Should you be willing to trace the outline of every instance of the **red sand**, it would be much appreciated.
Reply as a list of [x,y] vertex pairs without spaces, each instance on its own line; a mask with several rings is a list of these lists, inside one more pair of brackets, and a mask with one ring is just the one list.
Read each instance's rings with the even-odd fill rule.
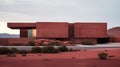
[[[95,49],[93,50],[87,50],[85,51],[83,50],[75,52],[67,52],[55,54],[28,54],[26,55],[28,56],[24,57],[19,54],[18,53],[16,57],[8,57],[5,55],[0,55],[0,67],[120,67],[120,49],[107,49],[107,51],[104,50],[106,49],[99,49],[95,50]],[[108,58],[107,60],[102,60],[98,59],[98,58],[97,54],[100,52],[106,52],[110,55],[114,55],[115,57]]]

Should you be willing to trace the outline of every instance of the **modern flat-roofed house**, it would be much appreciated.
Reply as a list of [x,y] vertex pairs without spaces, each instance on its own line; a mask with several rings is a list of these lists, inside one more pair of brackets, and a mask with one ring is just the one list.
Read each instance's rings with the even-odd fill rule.
[[78,44],[85,40],[88,40],[95,44],[98,43],[103,43],[108,42],[109,38],[107,34],[107,23],[99,22],[100,23],[96,22],[98,23],[94,22],[87,22],[89,23],[79,22],[72,23],[64,22],[44,22],[28,23],[13,23],[9,22],[7,26],[12,29],[20,29],[20,38],[9,38],[5,40],[8,41],[8,45],[10,43],[24,43],[26,41],[33,39],[52,39],[64,41],[71,41],[76,44]]

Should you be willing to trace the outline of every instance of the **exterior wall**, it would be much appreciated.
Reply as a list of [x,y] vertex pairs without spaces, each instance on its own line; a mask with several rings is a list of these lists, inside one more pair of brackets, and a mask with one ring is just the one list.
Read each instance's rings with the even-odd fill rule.
[[120,36],[118,37],[119,36],[115,37],[110,37],[110,42],[119,43],[120,43]]
[[20,38],[27,38],[28,36],[28,29],[20,29]]
[[110,42],[119,42],[120,44],[120,27],[116,27],[109,29],[107,32],[108,36],[109,34]]
[[120,27],[115,27],[110,29],[107,31],[107,34],[110,36],[120,36]]
[[25,45],[25,43],[26,43],[30,40],[27,38],[9,38],[8,41],[10,45],[17,45],[15,44],[21,45]]
[[69,23],[69,38],[72,38],[73,40],[74,36],[74,23]]
[[97,39],[93,38],[87,38],[89,39],[85,38],[80,38],[82,39],[74,39],[71,41],[75,44],[81,44],[82,41],[84,41],[88,40],[92,42],[94,44],[98,43],[97,42]]
[[0,38],[0,45],[5,45],[3,46],[10,44],[8,42],[8,38]]
[[9,46],[7,45],[12,45],[21,46],[26,44],[24,43],[26,43],[31,39],[25,38],[0,38],[0,45]]
[[[87,39],[88,40],[89,40],[95,44],[97,43],[97,38],[105,38],[109,37],[107,35],[107,24],[105,23],[69,23],[69,24],[66,22],[56,22],[58,23],[54,22],[39,22],[35,23],[8,23],[8,27],[12,28],[13,29],[20,29],[20,38],[17,39],[13,38],[5,39],[3,40],[4,44],[6,40],[7,41],[6,43],[13,44],[17,43],[21,45],[21,44],[27,42],[29,40],[28,37],[28,35],[31,39],[31,37],[35,38],[48,39],[58,39],[62,41],[73,41],[73,43],[79,44],[83,41]],[[117,38],[116,41],[119,41]],[[30,29],[29,31],[27,30]]]
[[68,38],[68,23],[59,23],[61,22],[54,23],[56,22],[52,23],[54,22],[49,23],[45,22],[47,23],[42,22],[40,23],[36,23],[37,34],[37,38]]
[[107,37],[107,24],[105,23],[75,23],[74,26],[74,37],[77,38],[103,38]]

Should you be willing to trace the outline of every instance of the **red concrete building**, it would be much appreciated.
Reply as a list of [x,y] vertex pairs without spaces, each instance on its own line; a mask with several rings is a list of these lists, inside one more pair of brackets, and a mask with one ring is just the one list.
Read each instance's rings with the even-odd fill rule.
[[107,24],[105,23],[88,23],[76,22],[74,25],[74,37],[77,41],[77,43],[81,43],[80,42],[87,39],[88,40],[90,40],[94,43],[98,43],[107,42],[108,38],[107,33]]
[[110,42],[115,42],[113,43],[118,42],[120,42],[120,27],[115,27],[113,28],[112,28],[108,30],[108,34],[110,39]]
[[[88,40],[95,44],[98,43],[104,43],[109,42],[109,38],[107,34],[107,23],[100,23],[90,22],[92,23],[88,22],[90,23],[78,22],[73,23],[63,22],[38,22],[34,23],[8,23],[8,27],[12,29],[20,29],[20,38],[18,38],[17,42],[20,43],[22,43],[30,39],[53,39],[65,41],[71,41],[72,43],[76,43],[78,44],[85,40]],[[8,41],[10,43],[11,43],[9,39]],[[21,41],[22,40],[24,41]]]
[[46,23],[48,22],[37,22],[36,25],[36,34],[37,36],[35,37],[40,38],[44,38],[42,39],[47,38],[51,39],[50,38],[54,39],[61,38],[68,38],[68,34],[69,36],[68,31],[69,33],[68,28],[69,30],[68,25],[70,25],[66,22],[61,22],[53,23],[55,22],[48,23],[50,22]]

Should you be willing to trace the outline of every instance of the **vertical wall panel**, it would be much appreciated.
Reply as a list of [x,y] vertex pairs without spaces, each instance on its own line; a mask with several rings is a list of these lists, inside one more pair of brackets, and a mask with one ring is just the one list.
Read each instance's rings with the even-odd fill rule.
[[28,30],[26,29],[20,29],[20,38],[27,38],[28,36]]

